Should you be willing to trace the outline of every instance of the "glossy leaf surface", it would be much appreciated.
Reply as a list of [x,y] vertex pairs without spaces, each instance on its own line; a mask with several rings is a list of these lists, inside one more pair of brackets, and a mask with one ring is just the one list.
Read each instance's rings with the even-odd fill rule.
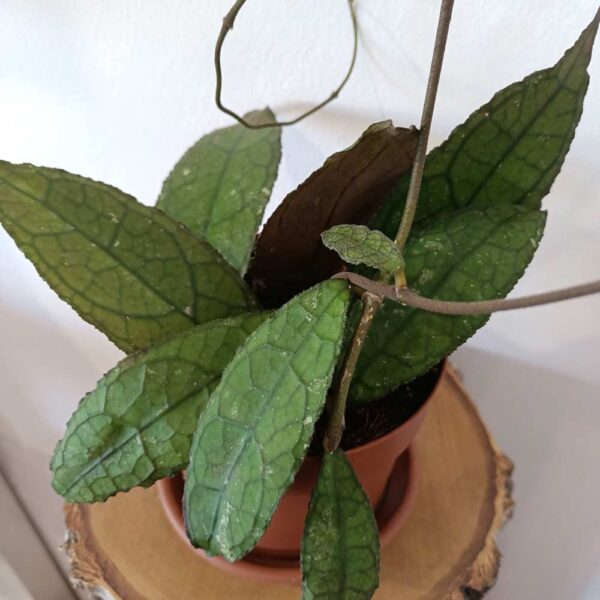
[[320,235],[335,224],[368,224],[386,195],[400,176],[411,168],[418,138],[418,130],[397,128],[388,120],[370,126],[353,146],[333,155],[299,187],[288,195],[267,222],[258,239],[249,272],[253,288],[259,299],[267,307],[279,306],[301,291],[329,277],[339,270],[342,262],[336,254],[323,246]]
[[[281,128],[248,129],[239,123],[213,132],[203,137],[186,152],[165,181],[157,205],[168,214],[187,225],[194,233],[211,244],[240,272],[245,272],[257,231],[276,178],[281,155]],[[249,121],[262,123],[274,120],[274,115],[268,108],[245,115]]]
[[251,335],[227,368],[201,417],[193,443],[184,496],[184,506],[188,535],[193,544],[230,560],[237,560],[253,548],[264,532],[281,497],[293,480],[310,442],[316,422],[321,412],[339,354],[350,296],[346,282],[329,280],[302,293],[280,309]]
[[157,209],[144,206],[116,188],[55,169],[0,162],[0,222],[50,286],[86,320],[102,331],[125,352],[143,349],[198,324],[248,311],[255,305],[251,293],[239,276],[212,247],[196,238],[190,231]]
[[[428,154],[416,218],[417,222],[469,206],[486,206],[492,204],[510,204],[538,210],[561,168],[572,141],[581,116],[590,78],[587,71],[600,18],[600,11],[577,41],[553,67],[536,72],[498,92],[488,103],[482,106],[452,132],[448,140]],[[393,238],[399,225],[409,181],[407,173],[389,197],[373,225]]]
[[53,485],[57,492],[72,502],[86,502],[101,501],[118,492],[137,486],[148,486],[158,479],[175,474],[187,466],[192,438],[199,416],[225,368],[250,332],[268,317],[269,313],[254,313],[201,325],[151,349],[128,357],[103,377],[94,390],[84,397],[68,423],[65,435],[56,448],[52,462]]
[[305,527],[301,553],[302,579],[302,600],[369,600],[379,585],[379,533],[371,505],[344,453],[339,449],[334,453],[324,455],[316,486],[313,491]]
[[356,265],[364,265],[391,274],[404,267],[404,263],[401,252],[391,239],[384,234],[376,230],[372,230],[365,226],[357,225],[338,225],[328,230],[322,234],[323,243],[329,248],[337,253],[345,262]]
[[[406,276],[410,287],[424,297],[465,302],[505,297],[522,275],[532,258],[542,236],[545,223],[545,212],[529,211],[519,207],[498,205],[482,208],[467,208],[428,222],[426,227],[416,228],[405,250]],[[357,365],[350,393],[354,401],[367,401],[381,396],[425,372],[472,336],[487,320],[489,316],[453,316],[436,314],[404,306],[386,299],[374,320]]]

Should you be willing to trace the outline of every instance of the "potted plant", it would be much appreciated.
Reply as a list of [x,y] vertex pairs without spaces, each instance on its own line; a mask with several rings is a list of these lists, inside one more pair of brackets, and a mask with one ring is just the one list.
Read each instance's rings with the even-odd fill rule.
[[[113,187],[55,169],[0,162],[0,221],[44,279],[76,311],[128,354],[82,399],[52,457],[53,486],[68,502],[98,502],[137,486],[147,486],[187,471],[186,479],[161,481],[161,494],[174,525],[185,530],[193,545],[232,564],[255,552],[239,569],[257,573],[261,564],[289,575],[300,560],[304,598],[370,598],[378,586],[380,535],[397,529],[411,502],[409,491],[389,500],[385,486],[398,469],[411,469],[406,453],[422,421],[447,356],[484,324],[492,312],[599,292],[599,282],[523,299],[503,300],[523,274],[542,238],[547,213],[539,209],[562,165],[580,118],[589,78],[587,72],[600,12],[556,65],[503,89],[454,130],[447,141],[424,158],[453,2],[444,0],[420,131],[383,122],[370,126],[353,146],[334,155],[300,187],[289,194],[256,237],[275,180],[281,152],[281,125],[267,108],[242,118],[217,103],[242,122],[203,137],[185,154],[166,179],[156,207],[147,207]],[[376,517],[382,502],[394,502],[395,519],[378,525]],[[225,20],[219,48],[244,2],[238,2]]]

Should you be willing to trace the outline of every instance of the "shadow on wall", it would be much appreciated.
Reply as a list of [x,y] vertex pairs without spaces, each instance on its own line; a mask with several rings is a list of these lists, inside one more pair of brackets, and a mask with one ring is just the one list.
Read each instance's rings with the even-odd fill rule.
[[[63,431],[66,420],[84,394],[94,387],[96,381],[123,356],[101,333],[79,319],[71,309],[66,309],[70,314],[66,316],[63,309],[54,320],[14,310],[12,306],[0,306],[0,329],[2,336],[0,347],[0,394],[5,400],[0,406],[0,424],[15,429],[20,437],[25,438],[32,425],[39,425],[38,435],[32,441],[34,446],[45,445]],[[45,437],[44,431],[50,431],[51,437]]]
[[64,529],[61,498],[51,489],[49,464],[53,448],[63,432],[67,419],[85,393],[94,387],[96,380],[123,355],[86,323],[76,323],[70,327],[64,313],[59,313],[54,321],[34,317],[6,306],[0,306],[0,329],[2,336],[0,349],[0,468],[12,488],[19,496],[42,533],[49,547],[55,550],[55,556],[63,557],[58,548],[63,541]]
[[523,600],[538,600],[542,598],[585,600],[600,598],[600,529],[597,525],[600,502],[600,484],[598,480],[600,461],[600,387],[573,379],[545,368],[524,364],[511,359],[466,347],[454,354],[453,361],[463,375],[465,385],[478,405],[485,420],[502,449],[516,463],[514,476],[516,509],[513,518],[500,536],[499,545],[504,556],[498,584],[490,593],[491,599],[516,598]]

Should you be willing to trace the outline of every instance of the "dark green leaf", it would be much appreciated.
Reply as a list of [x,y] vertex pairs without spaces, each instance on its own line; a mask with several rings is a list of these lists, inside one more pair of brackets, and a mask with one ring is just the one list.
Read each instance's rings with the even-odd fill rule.
[[346,150],[333,155],[299,187],[287,196],[268,221],[259,237],[249,271],[255,293],[266,307],[278,306],[306,288],[329,277],[340,269],[342,263],[337,255],[324,247],[320,237],[322,232],[337,224],[367,224],[399,176],[411,168],[419,133],[414,129],[395,128],[389,120],[370,126],[356,143]]
[[[276,178],[281,155],[281,128],[249,129],[239,124],[212,132],[202,138],[186,152],[165,181],[157,206],[176,219],[184,223],[197,235],[211,244],[240,272],[245,272],[258,228]],[[245,115],[249,121],[262,122],[274,121],[274,115],[268,108]]]
[[281,497],[292,481],[304,456],[323,406],[340,349],[350,295],[346,282],[329,280],[312,288],[291,300],[251,335],[228,367],[201,417],[193,441],[184,497],[187,532],[193,544],[231,560],[237,560],[253,548],[264,532]]
[[[540,241],[545,223],[545,213],[512,206],[497,205],[481,208],[467,208],[429,222],[427,226],[416,229],[405,250],[406,274],[409,286],[422,296],[453,301],[473,301],[505,297],[526,269]],[[355,372],[351,393],[354,401],[366,401],[379,397],[421,374],[466,341],[490,316],[450,316],[431,313],[403,306],[395,302],[386,300],[379,311],[367,338]]]
[[382,233],[362,225],[339,225],[333,227],[322,234],[323,244],[337,253],[345,262],[356,265],[362,264],[371,267],[389,274],[393,274],[405,265],[400,251],[393,241]]
[[[428,155],[416,218],[417,222],[432,216],[470,206],[482,206],[496,203],[518,205],[537,210],[560,170],[573,138],[581,115],[589,80],[587,70],[600,17],[599,12],[574,45],[554,67],[539,71],[497,93],[493,98],[470,116],[468,120],[453,131],[448,140]],[[399,225],[409,181],[408,175],[403,177],[374,222],[374,226],[393,238]]]
[[50,286],[86,320],[94,325],[126,352],[146,348],[194,325],[244,312],[255,306],[251,294],[239,276],[212,247],[196,238],[190,231],[157,209],[147,207],[113,187],[55,169],[0,162],[0,222]]
[[268,317],[270,313],[255,313],[212,322],[192,329],[147,351],[133,355],[121,362],[101,379],[94,390],[85,396],[69,421],[65,435],[56,448],[52,462],[53,485],[57,492],[72,502],[102,501],[118,492],[137,486],[148,486],[158,479],[175,474],[187,466],[192,437],[200,414],[226,366],[250,332]]
[[379,533],[370,503],[352,468],[341,449],[332,454],[325,454],[316,486],[313,492],[305,527],[301,553],[303,600],[369,600],[379,585]]

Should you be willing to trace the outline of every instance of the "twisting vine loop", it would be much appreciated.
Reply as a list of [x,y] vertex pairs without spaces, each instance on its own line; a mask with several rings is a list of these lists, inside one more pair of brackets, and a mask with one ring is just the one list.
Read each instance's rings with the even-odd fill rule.
[[280,126],[287,126],[296,124],[320,110],[337,98],[351,77],[356,61],[358,46],[358,26],[354,4],[354,0],[347,0],[353,31],[353,47],[351,61],[345,76],[338,87],[326,99],[298,117],[285,121],[275,121],[260,123],[253,123],[249,122],[237,113],[223,104],[222,97],[222,83],[223,79],[221,61],[222,48],[227,35],[233,27],[238,14],[248,0],[237,0],[225,17],[216,43],[214,60],[215,64],[216,80],[215,101],[218,108],[246,127],[252,129],[257,129]]

